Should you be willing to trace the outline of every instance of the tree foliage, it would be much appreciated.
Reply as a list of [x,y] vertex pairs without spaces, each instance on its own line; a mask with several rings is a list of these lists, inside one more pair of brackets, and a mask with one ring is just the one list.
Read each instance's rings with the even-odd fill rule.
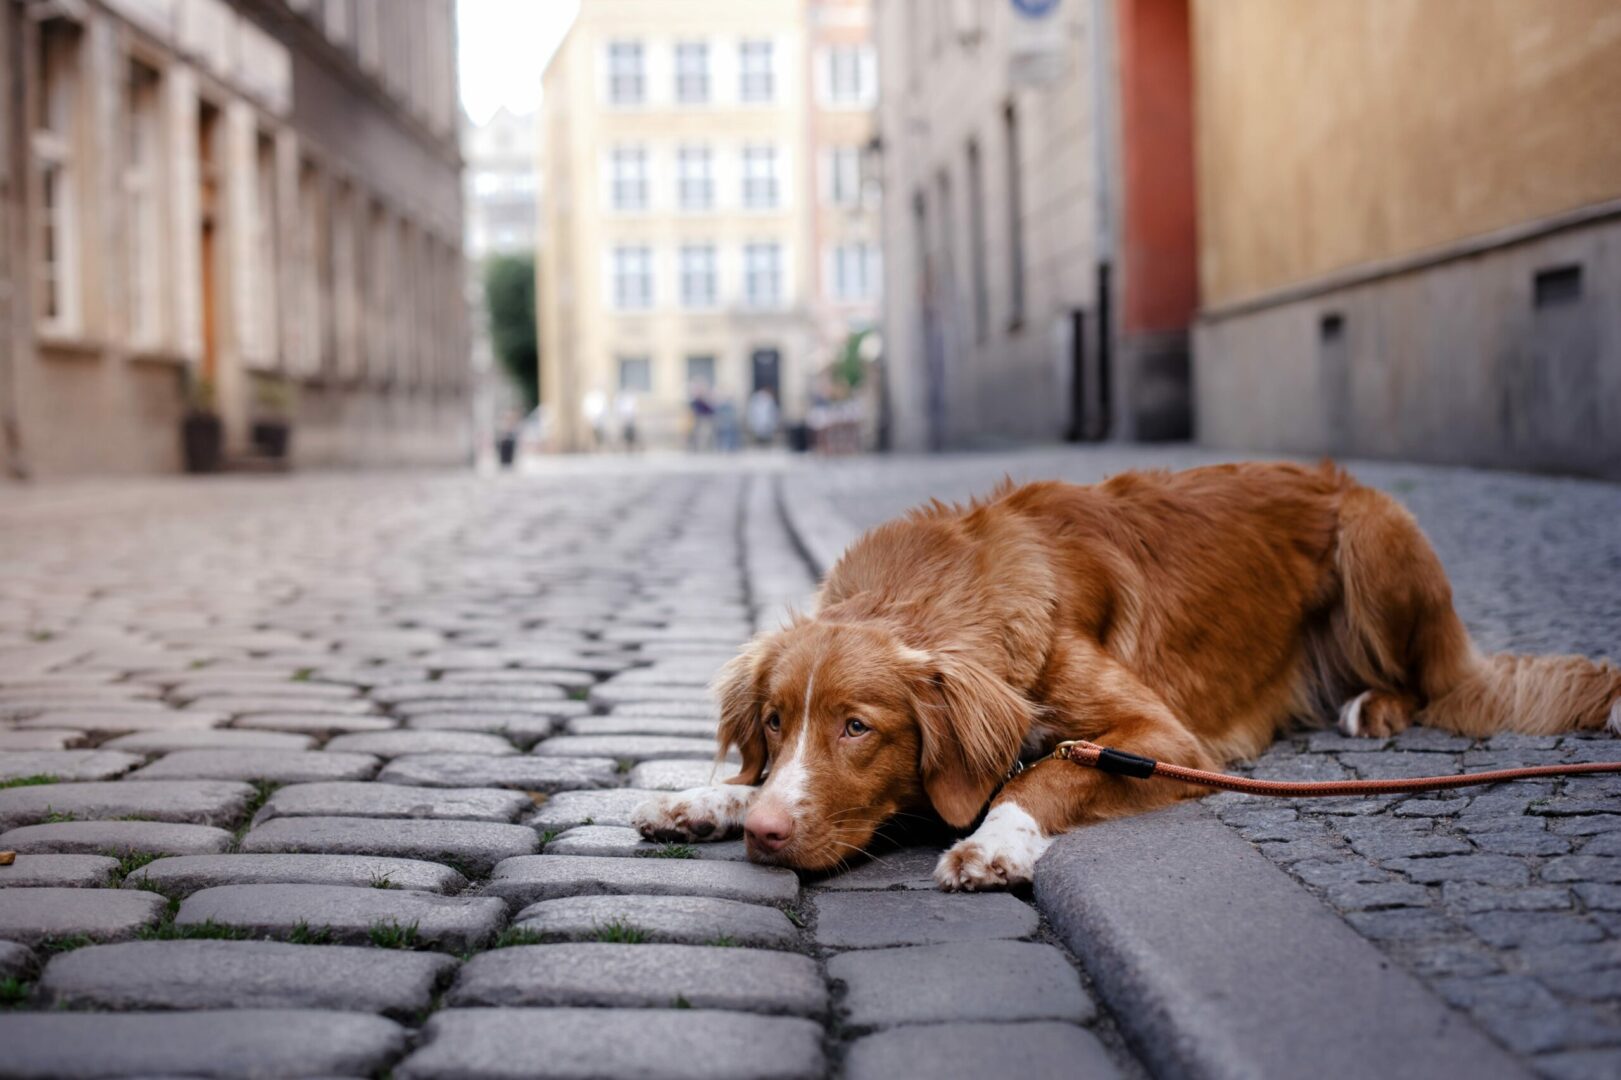
[[502,255],[489,258],[484,266],[484,286],[491,341],[495,355],[522,389],[527,407],[533,407],[539,401],[538,328],[536,314],[535,262],[533,256]]

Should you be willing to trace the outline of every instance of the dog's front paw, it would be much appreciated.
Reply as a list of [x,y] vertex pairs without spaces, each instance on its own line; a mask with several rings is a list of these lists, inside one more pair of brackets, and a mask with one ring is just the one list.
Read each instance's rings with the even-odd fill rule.
[[646,839],[667,842],[716,841],[727,839],[740,831],[752,788],[718,786],[693,789],[663,795],[647,800],[633,814],[631,823]]
[[940,859],[934,872],[934,880],[941,889],[948,891],[978,891],[1015,887],[1032,881],[1036,863],[1051,843],[1028,813],[1014,803],[1003,803],[993,808],[976,833],[952,846]]

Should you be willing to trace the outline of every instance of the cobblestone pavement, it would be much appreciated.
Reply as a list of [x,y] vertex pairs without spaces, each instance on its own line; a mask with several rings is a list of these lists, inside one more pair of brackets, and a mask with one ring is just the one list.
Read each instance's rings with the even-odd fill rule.
[[928,889],[933,849],[899,849],[841,876],[814,882],[743,862],[738,844],[650,845],[626,826],[631,808],[651,790],[687,787],[710,775],[715,720],[702,686],[744,637],[814,588],[761,470],[598,464],[541,477],[387,476],[164,482],[0,493],[0,849],[18,853],[0,872],[0,1076],[816,1076],[1142,1075],[1079,969],[1024,900],[1004,895],[945,896]]
[[[1222,793],[1205,801],[1230,825],[1377,945],[1545,1076],[1571,1079],[1621,1076],[1621,777],[1591,777],[1554,781],[1527,781],[1420,796],[1343,800],[1274,800]],[[1391,492],[1413,511],[1431,538],[1453,579],[1458,608],[1481,646],[1488,650],[1570,652],[1621,657],[1621,487],[1571,480],[1380,463],[1356,463],[1351,467],[1365,482]],[[894,461],[859,461],[820,468],[803,479],[858,528],[868,527],[927,497],[957,499],[988,490],[1002,475],[1093,482],[1126,468],[1181,467],[1229,458],[1193,449],[1112,448]],[[1478,743],[1428,729],[1412,729],[1391,741],[1351,740],[1330,731],[1296,734],[1253,763],[1253,775],[1276,779],[1385,778],[1558,762],[1621,759],[1621,743],[1605,736],[1497,737]]]

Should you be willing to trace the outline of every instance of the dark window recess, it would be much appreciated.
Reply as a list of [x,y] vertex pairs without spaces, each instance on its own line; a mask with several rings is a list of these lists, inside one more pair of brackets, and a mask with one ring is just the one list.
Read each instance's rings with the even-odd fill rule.
[[1534,306],[1538,308],[1578,302],[1582,295],[1582,268],[1579,264],[1542,270],[1536,273],[1534,279]]
[[1345,329],[1345,319],[1342,313],[1335,312],[1322,315],[1319,327],[1321,341],[1325,343],[1335,343],[1343,340]]

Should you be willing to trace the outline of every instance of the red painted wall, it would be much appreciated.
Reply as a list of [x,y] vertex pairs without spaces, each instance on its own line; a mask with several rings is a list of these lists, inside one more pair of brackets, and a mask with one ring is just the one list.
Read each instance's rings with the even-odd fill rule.
[[1122,167],[1124,184],[1121,242],[1121,328],[1123,332],[1173,330],[1188,327],[1198,307],[1192,68],[1188,0],[1119,0],[1118,9]]

